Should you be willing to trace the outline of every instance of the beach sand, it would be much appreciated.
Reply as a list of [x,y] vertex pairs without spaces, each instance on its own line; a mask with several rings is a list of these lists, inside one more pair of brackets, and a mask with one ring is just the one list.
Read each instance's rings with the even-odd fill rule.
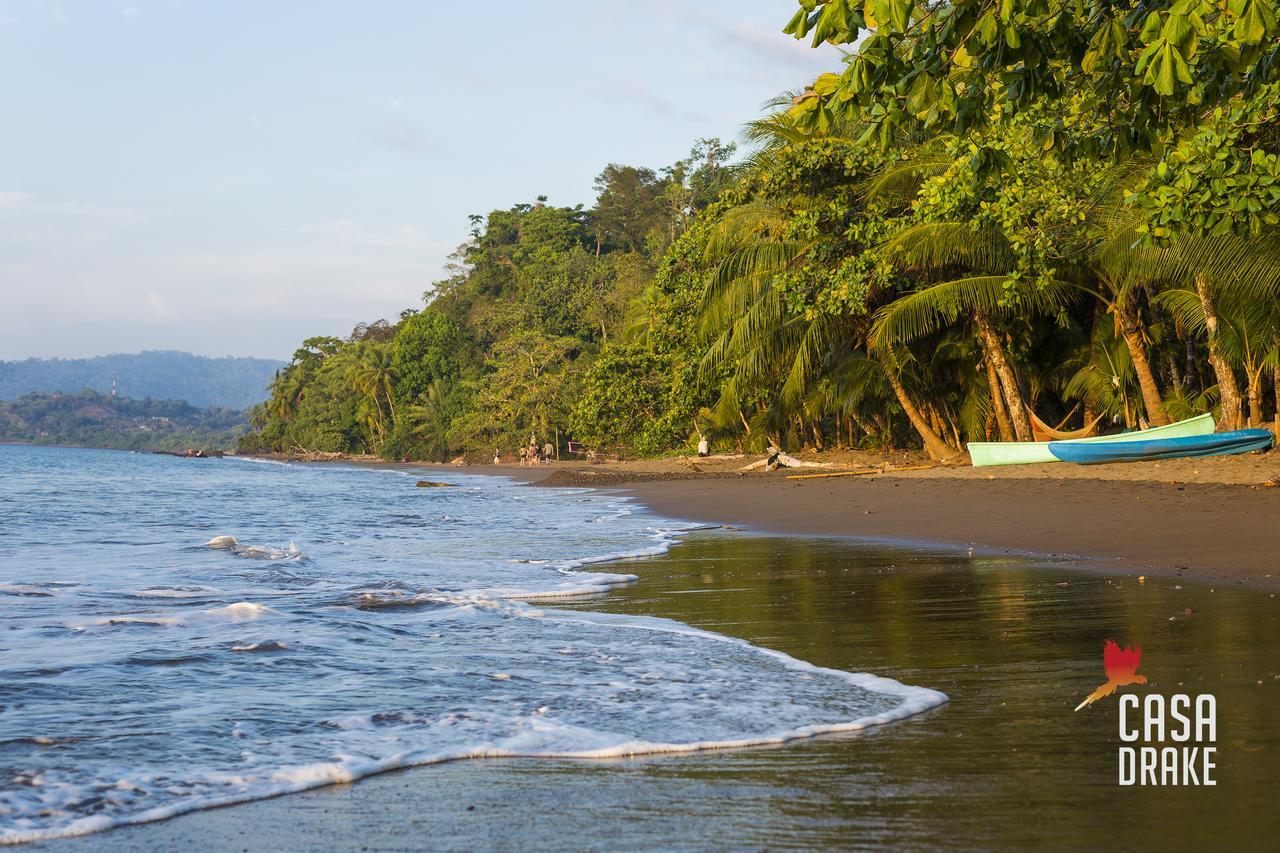
[[[987,468],[937,467],[864,476],[788,479],[792,475],[826,473],[818,469],[795,469],[739,474],[736,469],[755,458],[712,460],[672,459],[590,465],[571,463],[534,468],[507,466],[462,469],[502,474],[549,486],[587,486],[620,489],[664,516],[782,534],[930,543],[990,553],[1014,553],[1081,560],[1081,566],[1100,571],[1155,574],[1280,590],[1280,451],[1231,457],[1088,466],[1045,464]],[[865,470],[875,464],[920,465],[919,458],[886,459],[862,454],[844,454],[838,464]]]
[[[787,481],[785,472],[736,476],[734,459],[694,472],[679,460],[627,465],[467,468],[552,485],[597,485],[636,497],[660,515],[744,528],[694,533],[665,556],[624,563],[641,582],[576,606],[666,617],[770,647],[819,665],[875,673],[946,691],[951,704],[919,717],[859,735],[825,737],[775,748],[601,761],[485,760],[454,762],[35,847],[50,850],[211,849],[453,849],[820,846],[1111,847],[1265,849],[1280,827],[1280,731],[1280,606],[1272,590],[1280,570],[1280,489],[1263,485],[1280,473],[1280,453],[1234,460],[1079,469],[1068,466],[913,471],[869,477]],[[1111,638],[1142,645],[1149,691],[1216,694],[1219,708],[1218,785],[1212,788],[1117,788],[1117,702],[1071,711],[1102,679],[1101,644]]]

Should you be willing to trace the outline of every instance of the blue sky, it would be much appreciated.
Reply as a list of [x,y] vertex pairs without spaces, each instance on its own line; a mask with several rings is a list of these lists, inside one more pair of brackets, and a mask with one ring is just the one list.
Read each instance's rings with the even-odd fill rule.
[[795,43],[779,31],[795,8],[792,0],[441,2],[426,0],[200,2],[196,0],[0,0],[0,109],[5,117],[0,143],[0,359],[89,355],[165,347],[202,353],[287,357],[304,336],[348,333],[353,325],[415,307],[467,230],[467,216],[546,195],[556,204],[590,203],[593,178],[609,161],[658,167],[685,156],[697,137],[733,138],[768,98],[840,65],[837,51]]

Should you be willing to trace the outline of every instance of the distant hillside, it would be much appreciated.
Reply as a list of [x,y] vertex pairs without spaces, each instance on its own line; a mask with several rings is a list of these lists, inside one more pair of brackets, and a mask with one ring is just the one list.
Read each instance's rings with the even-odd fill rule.
[[197,407],[218,406],[241,410],[260,402],[268,397],[266,389],[274,374],[285,363],[275,360],[244,357],[211,358],[177,351],[149,351],[136,354],[118,354],[86,359],[30,359],[19,361],[0,362],[0,400],[11,400],[36,391],[74,393],[87,387],[103,393],[111,392],[113,371],[116,375],[119,395],[137,399],[183,400]]
[[137,400],[85,390],[78,394],[48,393],[29,394],[16,400],[0,402],[0,441],[8,441],[139,450],[232,449],[240,436],[249,431],[246,415],[227,409],[198,409],[182,401],[162,400]]

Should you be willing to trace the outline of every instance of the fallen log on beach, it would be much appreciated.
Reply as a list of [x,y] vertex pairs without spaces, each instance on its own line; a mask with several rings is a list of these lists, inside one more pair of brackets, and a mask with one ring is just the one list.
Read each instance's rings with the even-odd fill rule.
[[422,480],[416,482],[417,487],[437,488],[442,487],[455,487],[458,485],[453,483]]
[[779,467],[798,468],[822,468],[827,469],[836,467],[835,463],[823,463],[804,461],[783,452],[775,446],[771,445],[766,449],[768,454],[765,458],[749,464],[738,469],[739,472],[746,472],[763,467],[767,471],[772,471]]

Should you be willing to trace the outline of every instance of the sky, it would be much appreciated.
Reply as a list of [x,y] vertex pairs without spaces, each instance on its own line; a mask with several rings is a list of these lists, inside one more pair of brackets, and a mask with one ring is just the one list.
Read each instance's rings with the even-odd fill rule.
[[795,9],[794,0],[490,0],[484,4],[459,0],[246,0],[0,0],[0,359],[86,356],[151,349],[287,358],[305,336],[348,334],[356,322],[395,317],[418,306],[469,229],[467,217],[548,195],[552,204],[591,204],[593,179],[610,161],[658,168],[685,156],[699,137],[734,139],[770,98],[840,66],[838,51],[797,42],[779,32]]

